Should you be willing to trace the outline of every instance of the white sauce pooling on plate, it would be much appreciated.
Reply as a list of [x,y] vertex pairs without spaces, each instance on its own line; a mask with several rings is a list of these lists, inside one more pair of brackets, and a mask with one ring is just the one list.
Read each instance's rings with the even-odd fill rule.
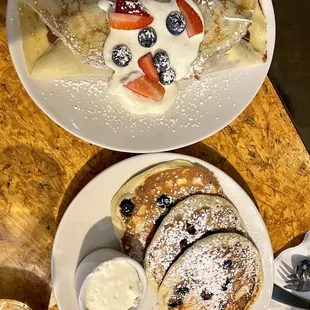
[[[185,29],[181,35],[177,36],[171,35],[166,26],[166,18],[171,12],[180,11],[175,0],[173,0],[169,3],[164,3],[152,0],[141,0],[143,5],[154,19],[153,23],[149,26],[155,29],[157,36],[157,42],[152,48],[145,48],[140,45],[138,41],[138,34],[140,30],[122,30],[112,29],[104,45],[104,56],[107,66],[112,68],[115,72],[110,83],[110,92],[118,97],[122,105],[128,110],[136,114],[164,113],[175,101],[177,96],[177,82],[165,87],[166,91],[165,96],[161,102],[157,102],[139,95],[124,87],[122,81],[129,74],[133,72],[142,72],[138,65],[138,60],[143,56],[150,52],[154,55],[156,51],[161,50],[166,51],[169,57],[171,66],[176,72],[176,81],[180,80],[184,78],[188,72],[191,64],[197,57],[199,46],[204,36],[204,32],[189,38]],[[120,67],[115,64],[112,59],[112,49],[118,44],[124,44],[128,46],[132,54],[132,59],[130,63],[127,67]],[[203,21],[203,16],[198,8],[191,0],[186,1],[199,15]],[[100,7],[105,8],[105,4]]]
[[108,261],[98,266],[93,273],[88,276],[87,281],[87,286],[85,292],[85,307],[89,310],[127,310],[138,305],[140,296],[142,291],[142,285],[137,271],[134,266],[127,262],[121,261]]

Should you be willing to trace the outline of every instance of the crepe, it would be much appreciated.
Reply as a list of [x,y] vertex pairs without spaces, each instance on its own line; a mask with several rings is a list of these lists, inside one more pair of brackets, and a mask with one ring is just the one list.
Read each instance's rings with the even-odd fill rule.
[[96,68],[87,64],[83,62],[80,56],[76,54],[74,54],[64,45],[62,41],[58,39],[49,49],[41,59],[37,62],[32,71],[32,76],[36,78],[45,79],[60,79],[66,77],[99,77],[106,80],[110,77],[112,73],[112,69],[104,68]]
[[212,172],[205,168],[187,161],[181,160],[176,160],[160,164],[136,176],[130,180],[118,190],[111,202],[111,213],[112,221],[116,237],[118,238],[125,253],[139,262],[143,263],[144,254],[163,217],[168,213],[171,207],[180,201],[189,196],[200,193],[222,195],[222,189]]
[[208,237],[197,242],[186,251],[169,270],[162,283],[159,290],[159,304],[161,310],[181,309],[192,310],[234,309],[245,310],[250,308],[258,297],[263,284],[263,269],[260,254],[254,245],[248,240],[240,235],[232,233],[219,233]]
[[254,50],[253,46],[246,41],[242,39],[239,44],[233,47],[213,61],[206,64],[204,70],[205,73],[210,73],[217,72],[229,69],[241,67],[246,67],[258,64],[262,64],[264,62],[263,58],[261,54]]
[[103,47],[110,30],[106,16],[106,12],[98,7],[98,0],[24,0],[29,5],[40,15],[42,19],[55,35],[60,38],[67,47],[73,52],[81,56],[83,61],[95,67],[100,68],[106,68],[103,55]]
[[[198,57],[192,65],[187,77],[192,77],[199,78],[203,72],[208,73],[244,66],[248,66],[256,64],[263,63],[267,58],[267,23],[261,6],[258,0],[225,0],[212,1],[196,0],[197,4],[202,11],[205,19],[205,37],[200,47]],[[212,42],[211,46],[208,42]]]
[[246,235],[246,228],[236,208],[224,198],[216,196],[202,195],[194,195],[178,203],[165,217],[152,240],[147,250],[144,261],[144,265],[149,283],[157,290],[167,271],[172,264],[185,249],[198,240],[203,237],[218,232],[235,232]]
[[51,44],[48,37],[49,30],[41,20],[38,14],[35,13],[29,6],[24,3],[19,4],[21,34],[22,34],[23,47],[25,58],[26,63],[29,73],[31,73],[34,67],[37,62],[46,52],[50,48]]

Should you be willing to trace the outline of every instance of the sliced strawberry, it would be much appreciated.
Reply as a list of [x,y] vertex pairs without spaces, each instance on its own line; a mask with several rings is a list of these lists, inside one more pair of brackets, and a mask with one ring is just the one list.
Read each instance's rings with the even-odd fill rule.
[[163,99],[165,92],[165,88],[157,82],[153,81],[146,76],[143,75],[131,81],[124,85],[127,88],[145,97],[153,99],[157,101],[161,101]]
[[109,23],[111,28],[123,30],[129,30],[140,29],[149,25],[154,21],[153,17],[147,16],[141,16],[125,14],[121,13],[109,12],[108,16],[109,18]]
[[115,11],[117,13],[121,13],[133,15],[147,16],[151,16],[150,15],[148,12],[142,5],[138,0],[116,0],[116,4]]
[[195,11],[186,1],[187,0],[176,0],[177,4],[182,14],[185,18],[186,22],[186,28],[188,36],[191,37],[195,35],[199,34],[203,32],[203,25],[202,21],[200,17]]
[[147,77],[156,82],[160,81],[159,80],[159,76],[156,68],[154,65],[153,61],[153,57],[151,53],[149,53],[145,55],[138,60],[138,64],[141,69]]

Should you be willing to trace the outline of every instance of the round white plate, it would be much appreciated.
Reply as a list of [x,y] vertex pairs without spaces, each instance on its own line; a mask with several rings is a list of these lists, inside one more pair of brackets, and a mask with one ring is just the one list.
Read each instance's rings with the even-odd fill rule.
[[[55,294],[59,307],[64,310],[68,309],[73,310],[78,309],[75,287],[75,272],[79,263],[87,254],[101,247],[108,247],[119,249],[119,245],[114,235],[110,215],[110,201],[119,188],[135,174],[153,165],[166,161],[177,159],[183,159],[203,165],[212,171],[218,179],[228,197],[238,209],[244,221],[250,236],[258,248],[262,256],[264,273],[264,285],[261,293],[253,309],[259,310],[267,309],[270,301],[273,287],[273,254],[269,236],[264,223],[255,205],[241,187],[232,179],[222,171],[210,164],[193,157],[167,153],[136,156],[123,161],[105,170],[89,183],[74,199],[67,210],[60,224],[55,238],[52,255],[52,280]],[[150,290],[144,310],[157,310],[155,293]]]
[[201,81],[182,81],[180,87],[179,102],[164,115],[152,117],[133,116],[122,109],[112,96],[107,95],[106,86],[98,80],[88,80],[82,87],[77,79],[70,84],[52,81],[33,80],[28,73],[25,63],[18,20],[17,0],[8,1],[7,26],[7,33],[10,51],[16,71],[29,94],[39,107],[55,122],[73,134],[92,143],[103,147],[120,151],[143,153],[163,151],[179,148],[199,141],[215,133],[227,125],[242,112],[251,101],[261,86],[269,69],[273,54],[275,38],[275,24],[273,8],[271,0],[259,0],[262,4],[268,23],[268,59],[266,63],[259,65],[220,72],[203,77]]

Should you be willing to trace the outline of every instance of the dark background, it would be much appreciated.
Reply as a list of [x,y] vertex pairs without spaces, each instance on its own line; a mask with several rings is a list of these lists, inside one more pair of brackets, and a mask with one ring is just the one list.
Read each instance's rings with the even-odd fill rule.
[[310,152],[310,0],[273,0],[276,18],[277,34],[275,53],[269,74],[271,80],[287,109],[306,147]]

